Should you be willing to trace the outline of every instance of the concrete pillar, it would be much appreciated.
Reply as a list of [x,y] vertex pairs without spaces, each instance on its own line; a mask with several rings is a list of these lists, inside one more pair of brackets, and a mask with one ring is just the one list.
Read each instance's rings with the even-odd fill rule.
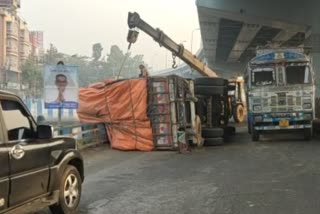
[[315,23],[312,27],[311,43],[312,47],[312,60],[315,73],[316,83],[316,96],[319,97],[320,97],[320,23]]

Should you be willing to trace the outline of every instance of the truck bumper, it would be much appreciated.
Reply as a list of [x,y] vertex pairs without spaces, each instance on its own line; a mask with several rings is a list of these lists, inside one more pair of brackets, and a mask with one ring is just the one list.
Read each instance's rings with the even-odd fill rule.
[[254,126],[254,129],[258,131],[265,131],[280,130],[284,130],[282,131],[289,130],[294,130],[305,129],[312,128],[312,125],[310,124],[303,124],[301,125],[292,125],[285,127],[281,127],[277,125],[276,126],[270,125],[272,126]]

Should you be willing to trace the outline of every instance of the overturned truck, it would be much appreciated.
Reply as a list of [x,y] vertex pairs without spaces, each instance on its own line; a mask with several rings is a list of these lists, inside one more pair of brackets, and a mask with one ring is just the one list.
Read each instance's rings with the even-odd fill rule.
[[[189,51],[182,44],[178,44],[174,41],[162,31],[154,28],[140,17],[138,13],[128,13],[128,22],[129,30],[127,38],[130,48],[132,44],[136,42],[139,34],[138,29],[142,30],[162,46],[171,52],[173,57],[173,68],[177,67],[175,60],[176,57],[178,57],[204,77],[194,79],[195,94],[198,99],[197,106],[197,114],[200,118],[203,127],[202,136],[205,140],[205,143],[209,145],[215,145],[223,143],[223,139],[225,130],[230,130],[234,133],[234,129],[229,129],[228,125],[229,119],[233,116],[236,122],[242,122],[246,111],[245,98],[245,94],[241,87],[237,87],[239,81],[229,81],[223,78],[219,78],[215,71],[210,68],[203,62]],[[234,95],[229,96],[229,91],[235,91]],[[230,85],[234,84],[234,87],[230,89]],[[240,93],[243,95],[238,96],[236,95]]]
[[120,150],[138,150],[142,151],[161,150],[178,150],[191,144],[201,146],[203,142],[201,136],[201,125],[199,117],[196,116],[195,97],[193,88],[193,81],[189,81],[177,76],[169,76],[165,77],[158,77],[114,80],[110,80],[92,85],[86,88],[81,88],[79,92],[79,104],[78,115],[81,122],[90,123],[105,123],[109,140],[112,148]]

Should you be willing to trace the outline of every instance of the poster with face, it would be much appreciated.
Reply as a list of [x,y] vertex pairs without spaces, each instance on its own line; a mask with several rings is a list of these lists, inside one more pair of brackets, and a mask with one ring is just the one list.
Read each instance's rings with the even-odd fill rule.
[[44,91],[45,109],[78,109],[78,90],[79,89],[78,82],[78,71],[77,73],[78,68],[77,66],[61,65],[46,65],[44,71]]

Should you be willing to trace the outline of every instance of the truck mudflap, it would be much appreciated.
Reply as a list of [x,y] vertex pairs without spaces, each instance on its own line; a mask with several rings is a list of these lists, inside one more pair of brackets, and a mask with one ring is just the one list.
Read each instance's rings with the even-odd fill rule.
[[258,131],[262,131],[279,130],[288,130],[303,129],[312,128],[312,125],[310,124],[304,124],[300,125],[290,125],[286,127],[282,127],[277,125],[278,126],[255,126],[254,129]]

